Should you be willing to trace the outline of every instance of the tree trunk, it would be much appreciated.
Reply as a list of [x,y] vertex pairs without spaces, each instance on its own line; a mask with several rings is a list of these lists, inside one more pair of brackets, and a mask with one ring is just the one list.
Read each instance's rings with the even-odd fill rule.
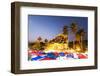
[[81,35],[81,50],[83,53],[83,39]]

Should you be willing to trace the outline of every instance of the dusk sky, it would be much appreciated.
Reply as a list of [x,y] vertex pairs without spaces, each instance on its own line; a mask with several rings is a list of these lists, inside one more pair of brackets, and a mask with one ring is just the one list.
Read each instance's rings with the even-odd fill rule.
[[[49,40],[53,38],[57,35],[61,33],[62,33],[62,29],[64,25],[71,26],[69,25],[73,22],[77,23],[77,25],[85,30],[86,33],[88,30],[88,18],[86,17],[78,17],[64,16],[50,16],[36,15],[29,15],[28,18],[28,41],[31,42],[35,41],[39,36],[44,40],[44,39],[48,39]],[[72,41],[73,39],[72,35],[70,33],[70,31],[68,37],[69,41]]]

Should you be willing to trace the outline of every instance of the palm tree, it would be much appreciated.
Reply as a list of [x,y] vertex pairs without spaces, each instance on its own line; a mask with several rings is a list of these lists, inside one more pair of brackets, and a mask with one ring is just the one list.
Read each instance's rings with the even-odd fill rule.
[[[67,46],[69,46],[68,43],[68,26],[65,25],[63,28],[63,34],[65,35],[64,40],[62,37],[62,41],[65,43],[67,43]],[[68,48],[69,48],[70,47],[68,47]]]
[[[76,34],[78,27],[76,23],[71,23],[71,26],[70,27],[73,34],[76,35]],[[73,47],[75,50],[75,41],[76,37],[73,41]]]
[[65,25],[63,28],[63,34],[66,35],[68,34],[68,26]]
[[83,38],[85,34],[84,29],[80,29],[78,32],[80,36],[80,43],[81,49],[83,52]]
[[40,36],[37,38],[38,42],[36,42],[35,46],[37,50],[39,50],[43,47],[41,47],[42,39]]
[[48,39],[45,39],[44,42],[47,43],[48,41]]
[[43,38],[39,37],[36,39],[40,42],[43,40],[41,39]]

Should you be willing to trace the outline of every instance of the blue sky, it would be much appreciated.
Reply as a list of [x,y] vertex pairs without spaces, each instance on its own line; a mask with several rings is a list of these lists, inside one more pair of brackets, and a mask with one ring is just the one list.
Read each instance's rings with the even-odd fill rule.
[[[64,16],[51,16],[37,15],[29,15],[28,18],[28,41],[31,42],[35,41],[40,35],[44,41],[44,39],[46,39],[50,40],[50,39],[54,38],[57,34],[62,33],[62,29],[64,25],[71,26],[69,25],[73,22],[77,23],[79,27],[82,27],[87,33],[88,27],[88,18],[86,17],[78,17]],[[71,41],[73,39],[70,33],[69,34],[69,40]]]

